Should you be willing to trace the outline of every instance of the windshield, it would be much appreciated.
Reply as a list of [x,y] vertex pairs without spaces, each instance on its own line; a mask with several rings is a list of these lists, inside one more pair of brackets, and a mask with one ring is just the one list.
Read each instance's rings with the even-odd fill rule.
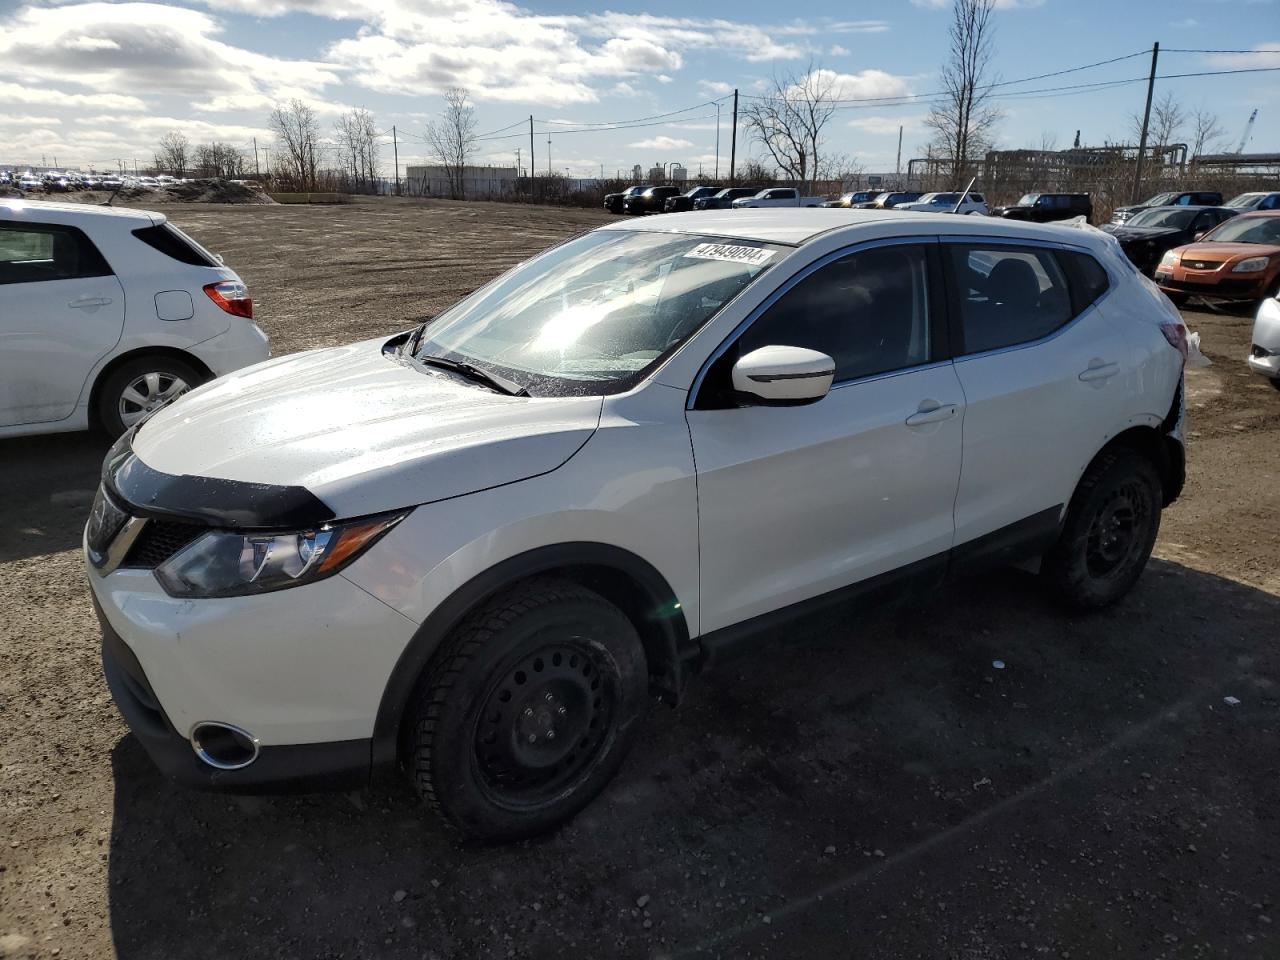
[[1143,203],[1142,206],[1158,206],[1171,204],[1177,195],[1176,193],[1168,192],[1154,196]]
[[1234,242],[1273,245],[1280,245],[1280,216],[1240,216],[1225,222],[1204,237],[1204,241],[1223,242]]
[[1017,202],[1016,206],[1033,206],[1041,195],[1037,193],[1030,193],[1025,195]]
[[938,194],[933,196],[930,202],[934,204],[954,204],[960,200],[960,194]]
[[431,321],[424,331],[415,357],[445,357],[499,373],[537,397],[613,393],[628,389],[650,369],[692,335],[723,306],[784,255],[784,248],[751,240],[724,241],[704,236],[607,230],[590,233],[562,245],[504,275]]
[[1129,225],[1141,227],[1165,227],[1182,229],[1189,226],[1198,212],[1194,209],[1181,208],[1172,210],[1158,209],[1145,211],[1136,215],[1129,221]]
[[1261,197],[1266,195],[1262,193],[1246,193],[1238,196],[1227,202],[1225,206],[1232,208],[1242,208],[1251,207],[1255,205]]

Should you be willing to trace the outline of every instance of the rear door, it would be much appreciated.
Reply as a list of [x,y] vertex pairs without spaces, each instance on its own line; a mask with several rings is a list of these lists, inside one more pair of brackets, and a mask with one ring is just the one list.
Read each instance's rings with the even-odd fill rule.
[[[963,396],[947,352],[941,294],[936,285],[936,243],[881,244],[841,255],[783,289],[708,368],[687,414],[698,478],[702,631],[709,632],[884,574],[944,557],[954,537],[952,512],[960,470]],[[800,346],[825,352],[836,360],[835,382],[823,400],[803,406],[743,405],[728,389],[731,367],[738,357],[766,345]]]
[[92,367],[120,341],[124,319],[124,290],[104,258],[85,234],[77,228],[52,224],[0,222],[0,426],[59,421],[71,415]]
[[[989,535],[1051,535],[1084,467],[1115,431],[1117,418],[1123,418],[1129,351],[1123,333],[1102,314],[1096,302],[1106,289],[1106,273],[1090,258],[1038,244],[974,238],[942,243],[951,287],[955,369],[965,393],[964,458],[955,510],[957,548]],[[1086,265],[1094,280],[1083,280]]]

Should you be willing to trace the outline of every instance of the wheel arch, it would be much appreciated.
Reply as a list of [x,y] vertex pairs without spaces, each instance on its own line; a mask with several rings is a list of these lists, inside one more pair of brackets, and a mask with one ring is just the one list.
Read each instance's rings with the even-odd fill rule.
[[128,351],[112,358],[95,374],[88,398],[87,410],[90,423],[98,423],[99,415],[98,406],[104,386],[112,374],[122,366],[132,361],[146,357],[157,356],[175,360],[188,364],[198,371],[208,380],[214,379],[215,374],[207,365],[193,354],[182,349],[165,346],[143,346]]
[[534,577],[558,576],[597,592],[623,611],[640,634],[648,663],[651,687],[668,703],[679,703],[687,676],[685,661],[691,658],[691,640],[688,625],[678,598],[664,577],[648,561],[620,547],[594,542],[573,542],[537,548],[504,560],[466,582],[431,612],[400,655],[383,692],[375,722],[372,744],[374,770],[388,768],[397,761],[403,724],[414,697],[442,641],[470,612],[500,593]]
[[[1161,479],[1162,491],[1162,506],[1167,507],[1177,499],[1185,481],[1185,456],[1182,443],[1165,431],[1173,425],[1166,422],[1156,426],[1143,425],[1133,426],[1116,435],[1104,445],[1086,467],[1083,476],[1097,459],[1118,449],[1127,449],[1135,451],[1147,458],[1155,467]],[[1175,399],[1175,413],[1181,400]]]

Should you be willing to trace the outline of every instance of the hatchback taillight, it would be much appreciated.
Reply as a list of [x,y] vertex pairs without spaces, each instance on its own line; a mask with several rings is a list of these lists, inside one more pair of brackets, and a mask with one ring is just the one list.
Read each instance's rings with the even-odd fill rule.
[[236,281],[223,281],[205,285],[203,289],[206,294],[219,308],[228,313],[246,318],[253,319],[253,301],[248,295],[247,287],[243,283]]
[[1175,321],[1167,321],[1160,324],[1160,328],[1165,338],[1181,355],[1185,364],[1189,356],[1189,348],[1187,338],[1187,329],[1183,323]]

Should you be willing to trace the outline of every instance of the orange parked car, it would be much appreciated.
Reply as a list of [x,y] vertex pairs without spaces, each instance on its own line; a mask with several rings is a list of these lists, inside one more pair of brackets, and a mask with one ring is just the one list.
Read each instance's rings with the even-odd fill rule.
[[1280,210],[1242,214],[1222,223],[1205,234],[1196,242],[1166,252],[1153,274],[1157,284],[1176,303],[1184,302],[1188,296],[1194,294],[1216,299],[1255,301],[1270,295],[1280,295]]

